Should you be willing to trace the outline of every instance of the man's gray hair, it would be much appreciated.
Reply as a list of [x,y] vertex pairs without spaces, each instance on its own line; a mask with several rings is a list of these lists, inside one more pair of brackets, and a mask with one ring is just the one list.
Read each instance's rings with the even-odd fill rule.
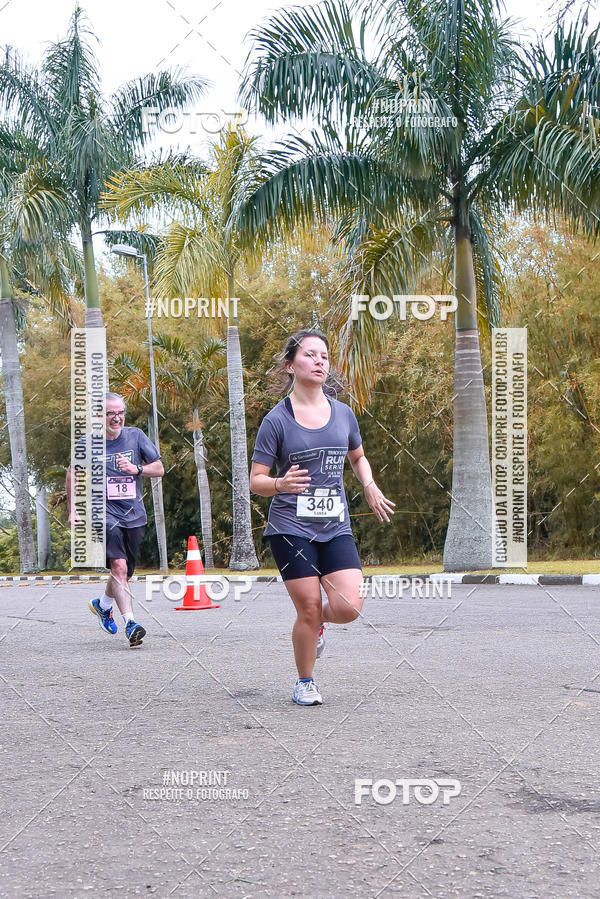
[[123,404],[125,411],[126,409],[126,404],[125,400],[123,396],[115,392],[108,392],[104,395],[106,400],[121,400]]

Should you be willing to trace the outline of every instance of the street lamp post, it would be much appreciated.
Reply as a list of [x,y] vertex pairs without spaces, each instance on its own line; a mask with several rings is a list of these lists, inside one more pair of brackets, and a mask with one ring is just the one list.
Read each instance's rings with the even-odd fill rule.
[[[139,252],[132,246],[124,244],[115,244],[110,251],[116,255],[132,258],[142,259],[143,265],[145,287],[147,327],[149,351],[153,431],[153,441],[160,453],[155,373],[151,318],[151,307],[146,253]],[[168,564],[162,483],[161,478],[151,478],[152,489],[159,554],[159,560],[160,568],[163,573],[168,573]]]

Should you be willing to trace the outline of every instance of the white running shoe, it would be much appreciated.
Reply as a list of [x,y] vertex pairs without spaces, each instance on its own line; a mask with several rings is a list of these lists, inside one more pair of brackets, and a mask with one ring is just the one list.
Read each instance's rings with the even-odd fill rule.
[[304,706],[308,706],[321,705],[323,701],[318,689],[313,680],[305,681],[297,680],[292,696],[293,701],[298,704]]
[[323,623],[320,628],[318,638],[316,652],[316,658],[320,658],[323,653],[325,646],[324,627]]

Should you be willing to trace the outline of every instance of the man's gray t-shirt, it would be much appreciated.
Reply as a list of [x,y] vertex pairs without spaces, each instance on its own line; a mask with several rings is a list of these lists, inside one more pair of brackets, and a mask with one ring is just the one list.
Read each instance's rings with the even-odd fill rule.
[[338,517],[309,520],[299,515],[298,494],[281,493],[274,496],[269,509],[268,523],[263,535],[291,534],[322,542],[344,534],[352,534],[347,501],[343,485],[343,471],[347,452],[359,447],[362,441],[357,420],[349,406],[328,396],[331,407],[330,420],[321,428],[307,428],[298,423],[281,400],[264,418],[259,428],[252,460],[271,467],[275,464],[277,477],[283,476],[293,464],[298,464],[300,469],[308,469],[311,488],[338,488],[343,508]]
[[[116,457],[120,454],[134,465],[150,463],[160,458],[160,454],[155,446],[143,431],[135,427],[123,427],[118,437],[112,440],[105,439],[106,453],[105,457],[106,471],[106,524],[127,528],[133,528],[147,524],[147,516],[143,501],[142,484],[142,476],[126,474],[118,466]],[[110,498],[121,491],[131,494],[135,491],[135,495],[122,499]]]

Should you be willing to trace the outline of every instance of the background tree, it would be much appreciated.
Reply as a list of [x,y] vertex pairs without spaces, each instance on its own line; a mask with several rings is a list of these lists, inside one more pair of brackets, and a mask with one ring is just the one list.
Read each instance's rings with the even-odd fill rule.
[[59,177],[63,192],[68,195],[71,224],[76,230],[82,247],[85,271],[86,327],[103,327],[93,244],[93,228],[101,216],[100,197],[112,172],[132,165],[148,145],[157,128],[155,117],[145,116],[144,111],[149,106],[161,111],[167,108],[184,109],[199,98],[205,89],[206,82],[198,76],[188,76],[179,71],[158,71],[129,81],[107,98],[102,94],[99,66],[91,46],[92,34],[86,26],[82,9],[76,6],[66,38],[49,45],[39,72],[24,65],[16,51],[8,50],[0,69],[0,108],[5,115],[16,118],[33,138]]
[[[28,572],[37,568],[32,525],[27,449],[25,431],[25,406],[23,398],[19,357],[17,317],[24,326],[28,296],[42,296],[50,312],[59,316],[67,328],[71,321],[69,294],[71,287],[82,274],[79,260],[67,237],[69,224],[68,199],[59,180],[32,137],[23,129],[0,125],[0,353],[2,361],[2,378],[11,456],[11,467],[21,571]],[[21,297],[21,304],[16,300],[19,293]]]
[[[226,359],[225,344],[221,341],[208,338],[195,342],[193,347],[187,347],[180,338],[158,333],[153,339],[153,344],[158,350],[156,357],[156,379],[157,393],[163,406],[172,410],[181,410],[187,418],[193,434],[194,460],[196,467],[200,507],[201,529],[206,568],[214,569],[212,515],[209,483],[207,469],[207,451],[204,440],[202,419],[214,406],[216,401],[225,392],[226,376]],[[122,379],[121,391],[126,398],[137,400],[150,394],[149,367],[137,357],[121,354],[114,361],[114,368]]]
[[[558,211],[581,221],[581,191],[589,188],[599,160],[592,161],[590,126],[572,109],[577,125],[557,145],[553,132],[536,128],[533,57],[549,60],[539,48],[520,54],[495,0],[412,0],[354,4],[355,19],[346,3],[326,0],[316,6],[283,10],[257,29],[241,96],[271,122],[315,116],[321,131],[309,141],[292,139],[266,163],[270,175],[241,210],[239,228],[250,240],[275,238],[278,230],[335,218],[334,240],[344,249],[346,263],[339,290],[338,321],[342,331],[342,362],[351,382],[356,405],[363,409],[372,392],[387,325],[366,314],[353,321],[347,312],[350,295],[413,294],[437,247],[439,251],[438,292],[451,288],[457,297],[454,379],[454,438],[450,515],[444,553],[446,570],[483,569],[491,565],[493,520],[487,420],[478,325],[480,318],[486,329],[499,321],[499,306],[506,293],[497,231],[503,212],[519,200],[548,215]],[[563,63],[551,66],[549,83],[571,111],[573,88],[585,69],[583,97],[597,78],[594,32],[582,54],[577,51],[581,30],[575,27],[554,46]],[[534,139],[524,144],[514,126],[519,117]],[[559,184],[565,173],[576,196],[568,197]],[[556,73],[570,64],[572,88]],[[368,54],[365,37],[370,31],[378,51]],[[428,115],[436,116],[443,125],[430,127]],[[525,187],[520,183],[524,167],[528,174]],[[544,152],[539,152],[538,141],[544,136]],[[555,116],[557,103],[548,107]]]
[[[503,323],[529,327],[529,559],[599,558],[598,537],[599,506],[600,390],[597,360],[600,356],[596,247],[558,221],[555,228],[518,218],[509,218],[499,233],[510,268],[508,287],[511,302]],[[392,524],[378,527],[350,470],[344,479],[362,561],[384,565],[412,562],[418,571],[440,562],[448,519],[447,491],[452,483],[452,373],[449,365],[454,343],[453,324],[436,318],[424,323],[392,319],[385,333],[369,409],[358,416],[365,447],[384,490],[398,505]],[[327,317],[336,286],[336,264],[325,239],[314,233],[311,240],[271,252],[261,265],[243,273],[240,320],[241,345],[246,369],[246,417],[249,450],[253,445],[260,421],[276,400],[267,374],[288,333],[313,321],[313,312],[332,339],[332,357],[338,348]],[[66,526],[64,476],[70,450],[70,340],[40,298],[30,297],[26,328],[18,330],[30,479],[46,484],[55,569],[69,569],[70,529]],[[178,405],[161,426],[161,449],[165,465],[164,492],[171,567],[183,568],[188,535],[198,530],[198,488],[189,410]],[[214,405],[199,407],[210,477],[214,566],[227,566],[233,534],[229,483],[221,475],[231,463],[227,399],[215,399]],[[127,271],[113,275],[98,273],[111,357],[124,353],[141,356],[145,336],[143,286],[139,273]],[[0,508],[0,571],[19,571],[18,543],[14,519]],[[0,404],[0,506],[6,507],[10,453],[4,404]],[[144,491],[150,525],[141,548],[140,569],[154,570],[158,562],[148,491]],[[252,497],[252,527],[257,536],[264,530],[269,499]],[[128,403],[128,424],[146,428],[148,403]],[[205,337],[197,319],[188,320],[185,343],[192,348]],[[181,333],[181,318],[161,318],[161,329],[172,338]],[[482,342],[486,396],[490,396],[490,346]],[[437,258],[420,288],[426,293],[435,291]],[[379,422],[384,422],[400,443],[390,452],[390,443],[382,439]],[[257,542],[262,565],[274,565],[269,550]],[[83,311],[77,303],[72,311],[77,322],[83,321]],[[127,309],[127,327],[117,327]],[[426,471],[415,465],[410,454],[419,460]]]
[[[158,296],[171,297],[198,296],[232,298],[239,292],[236,280],[236,268],[242,256],[235,224],[239,207],[255,187],[259,174],[259,159],[254,138],[250,138],[242,129],[227,129],[211,150],[209,165],[190,158],[175,159],[171,162],[129,170],[114,176],[104,204],[123,219],[156,209],[170,213],[175,219],[165,235],[155,259],[154,288]],[[238,326],[233,318],[227,328],[227,363],[231,448],[231,473],[233,516],[233,541],[230,567],[235,570],[254,569],[258,564],[252,538],[242,362]]]

